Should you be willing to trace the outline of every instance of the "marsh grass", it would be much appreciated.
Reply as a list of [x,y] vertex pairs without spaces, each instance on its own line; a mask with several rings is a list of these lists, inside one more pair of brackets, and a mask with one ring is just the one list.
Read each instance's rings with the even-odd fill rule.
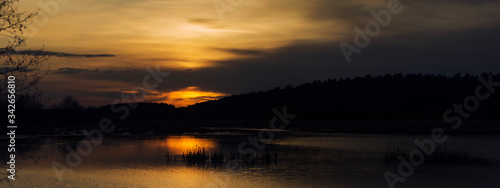
[[[450,146],[445,144],[443,145],[437,145],[433,153],[429,156],[425,155],[425,159],[424,163],[449,164],[466,164],[472,162],[473,158],[470,153],[466,147],[454,146]],[[411,151],[416,150],[421,150],[414,145],[407,144],[409,145],[398,144],[400,145],[393,145],[386,148],[385,155],[384,157],[386,161],[399,161],[398,156],[402,156],[407,159]]]
[[250,155],[242,155],[238,153],[223,152],[219,150],[216,151],[212,150],[207,150],[203,148],[199,148],[185,152],[181,155],[173,155],[168,152],[165,156],[167,163],[175,163],[181,161],[185,163],[188,167],[215,167],[215,168],[223,166],[229,161],[236,161],[244,166],[250,167],[251,166],[262,165],[267,166],[273,164],[277,165],[278,159],[278,153],[265,151],[258,153],[252,156]]
[[210,158],[210,153],[206,151],[204,150],[206,149],[200,149],[202,150],[190,151],[186,152],[188,153],[182,154],[182,159],[186,161],[190,166],[193,165],[204,165]]

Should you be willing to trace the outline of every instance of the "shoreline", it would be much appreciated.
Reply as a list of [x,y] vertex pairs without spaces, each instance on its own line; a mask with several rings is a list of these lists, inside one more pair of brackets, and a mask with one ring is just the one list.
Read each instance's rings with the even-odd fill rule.
[[[315,132],[344,133],[377,134],[426,134],[431,132],[435,128],[446,128],[450,126],[441,120],[293,120],[295,121],[286,126],[284,130],[292,131]],[[200,133],[215,132],[249,132],[256,131],[268,128],[268,121],[264,120],[212,120],[208,121],[196,120],[146,120],[144,121],[129,121],[117,123],[117,134],[121,134],[125,136],[129,134],[133,135],[177,133],[189,133],[196,132]],[[68,134],[78,134],[81,130],[97,128],[97,124],[93,125],[81,125],[63,126],[59,125],[55,126],[39,125],[24,125],[20,133],[24,135],[53,134],[63,135]],[[451,129],[445,130],[451,134],[500,134],[500,120],[465,120],[459,130],[453,131]]]

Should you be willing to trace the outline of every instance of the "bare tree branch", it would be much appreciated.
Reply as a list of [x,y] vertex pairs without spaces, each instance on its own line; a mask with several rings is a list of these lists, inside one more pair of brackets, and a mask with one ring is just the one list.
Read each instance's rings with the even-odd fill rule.
[[[0,77],[5,77],[5,79],[0,79],[0,84],[4,85],[8,76],[16,76],[16,83],[17,85],[16,90],[19,92],[25,92],[36,86],[36,85],[49,71],[41,71],[42,64],[48,60],[48,56],[42,53],[42,50],[32,51],[28,51],[31,53],[20,54],[16,54],[16,49],[26,45],[26,36],[23,36],[23,33],[26,29],[30,19],[37,15],[36,13],[31,13],[19,12],[16,6],[19,0],[0,0],[0,35],[9,39],[9,42],[4,46],[0,48]],[[0,88],[0,97],[6,94],[5,88]]]

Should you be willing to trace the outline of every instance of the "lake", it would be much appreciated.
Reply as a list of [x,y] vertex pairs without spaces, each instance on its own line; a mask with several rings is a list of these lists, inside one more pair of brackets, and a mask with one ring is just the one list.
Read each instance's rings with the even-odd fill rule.
[[[386,170],[397,174],[399,162],[388,162],[383,159],[386,148],[392,145],[411,144],[415,138],[425,138],[429,135],[383,135],[326,133],[291,131],[274,132],[275,137],[262,151],[257,149],[257,158],[251,162],[236,162],[237,168],[228,164],[230,156],[238,152],[238,146],[250,136],[257,136],[257,130],[240,130],[205,133],[187,133],[182,135],[116,136],[104,137],[102,144],[91,149],[89,156],[82,156],[80,164],[61,174],[62,179],[58,179],[52,165],[55,162],[66,165],[67,146],[74,148],[82,137],[74,135],[58,136],[49,135],[17,139],[22,145],[17,146],[24,155],[16,157],[16,181],[8,183],[3,181],[2,187],[10,184],[16,187],[342,187],[389,187],[383,174]],[[398,183],[395,187],[496,187],[500,182],[500,135],[460,135],[450,137],[446,144],[451,147],[466,148],[471,155],[481,160],[467,164],[425,164],[416,168],[413,174],[403,183]],[[217,163],[189,164],[181,155],[202,150],[208,152],[220,153],[227,159]]]

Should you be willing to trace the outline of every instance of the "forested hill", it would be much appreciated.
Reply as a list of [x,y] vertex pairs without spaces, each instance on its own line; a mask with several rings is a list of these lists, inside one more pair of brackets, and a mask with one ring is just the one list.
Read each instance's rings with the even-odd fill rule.
[[[281,108],[287,105],[289,113],[297,114],[299,119],[324,120],[337,120],[412,119],[442,119],[445,110],[453,107],[453,103],[462,104],[466,96],[474,96],[476,89],[481,83],[478,78],[480,76],[462,75],[457,74],[453,77],[434,75],[408,74],[410,75],[397,74],[393,75],[356,77],[352,79],[329,80],[303,84],[295,87],[291,86],[271,90],[231,96],[215,101],[211,101],[194,105],[185,109],[190,118],[215,119],[256,119],[269,118],[272,108]],[[500,86],[487,100],[481,101],[478,110],[474,112],[471,118],[478,119],[498,119],[500,112]],[[492,75],[492,80],[500,82],[500,74]],[[481,94],[490,92],[487,88],[482,87]],[[483,78],[488,81],[488,74],[482,74]]]

